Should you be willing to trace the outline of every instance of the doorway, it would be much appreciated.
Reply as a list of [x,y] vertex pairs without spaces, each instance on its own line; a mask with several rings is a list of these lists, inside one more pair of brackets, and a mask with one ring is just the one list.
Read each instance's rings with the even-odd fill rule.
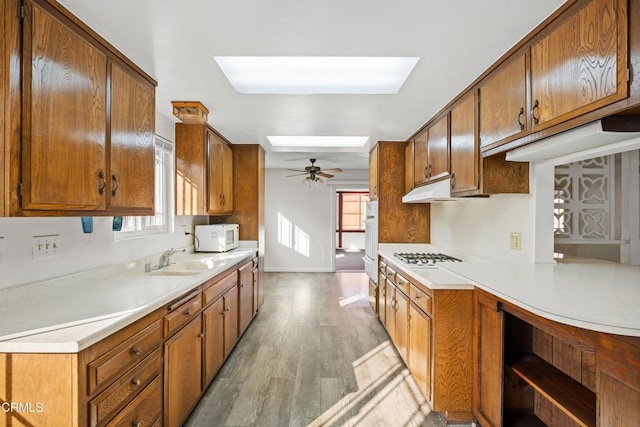
[[336,232],[335,271],[356,271],[360,272],[364,271],[364,264],[365,232],[366,204],[369,200],[369,193],[366,191],[344,190],[336,190]]

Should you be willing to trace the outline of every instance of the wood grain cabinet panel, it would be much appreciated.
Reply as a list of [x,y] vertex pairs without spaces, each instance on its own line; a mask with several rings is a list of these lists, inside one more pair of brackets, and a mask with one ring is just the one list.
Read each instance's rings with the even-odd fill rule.
[[199,315],[171,338],[164,343],[164,378],[165,426],[172,427],[181,425],[200,398],[202,382],[202,331],[201,318]]
[[482,83],[479,90],[480,96],[479,122],[480,144],[483,148],[498,142],[527,132],[529,128],[527,105],[526,55],[521,53],[504,66],[498,69]]
[[31,1],[25,1],[25,15],[23,27],[23,94],[22,208],[26,209],[49,210],[105,210],[106,193],[104,182],[108,173],[106,166],[106,146],[107,56],[94,45],[70,28],[53,14]]
[[428,181],[434,181],[448,176],[450,172],[450,141],[449,114],[446,114],[431,126],[428,131],[428,152],[427,156],[428,160]]
[[225,141],[217,134],[210,129],[207,129],[208,163],[207,181],[208,197],[208,214],[218,214],[231,213],[233,210],[233,153],[229,144]]
[[155,89],[147,82],[133,75],[115,63],[111,64],[111,76],[110,157],[110,176],[107,178],[110,184],[110,189],[107,193],[110,208],[116,209],[137,210],[150,214],[154,212],[154,185],[149,184],[155,182],[155,151],[154,147],[155,115]]
[[431,318],[418,308],[412,303],[409,308],[409,368],[417,383],[421,391],[429,403],[433,406],[432,383],[432,329]]
[[530,114],[534,132],[566,120],[581,115],[628,96],[627,67],[627,0],[591,0],[573,14],[564,19],[558,26],[531,46],[531,99]]
[[203,386],[203,390],[211,382],[223,363],[225,358],[224,337],[224,321],[225,317],[224,304],[224,298],[220,297],[202,313],[203,330],[205,335],[204,340]]
[[477,129],[477,97],[476,92],[472,92],[461,100],[451,111],[451,180],[452,194],[456,195],[470,192],[474,192],[480,189],[479,161],[480,157]]
[[254,313],[253,306],[253,261],[249,261],[240,267],[238,271],[239,279],[239,329],[239,335],[242,335],[250,323],[253,318]]
[[238,291],[238,286],[236,285],[224,293],[224,306],[223,310],[225,314],[224,317],[224,347],[225,359],[229,354],[237,342],[239,337],[239,328],[238,330],[239,318]]
[[414,178],[413,187],[424,184],[429,180],[428,169],[429,162],[428,155],[428,129],[425,129],[416,136],[413,140],[413,159],[409,161],[414,165],[408,167],[413,170]]
[[369,163],[369,197],[370,201],[374,201],[378,199],[378,175],[379,149],[377,144],[370,152]]
[[108,427],[123,426],[150,426],[159,425],[162,414],[162,383],[160,378],[157,378],[143,391],[122,411],[112,420],[107,425]]

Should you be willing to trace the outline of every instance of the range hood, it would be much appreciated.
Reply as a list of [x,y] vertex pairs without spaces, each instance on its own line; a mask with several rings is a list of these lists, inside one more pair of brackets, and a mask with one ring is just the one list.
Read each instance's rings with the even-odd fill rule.
[[448,201],[454,201],[458,199],[451,197],[451,179],[450,178],[416,188],[402,197],[402,203],[426,203]]
[[506,161],[522,161],[542,163],[564,164],[580,159],[589,158],[632,150],[640,148],[640,116],[611,116],[552,136],[513,150],[506,153]]

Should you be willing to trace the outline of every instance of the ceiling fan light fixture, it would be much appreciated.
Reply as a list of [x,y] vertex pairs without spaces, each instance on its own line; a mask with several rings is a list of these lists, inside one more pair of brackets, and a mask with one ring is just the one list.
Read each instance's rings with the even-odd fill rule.
[[324,182],[321,178],[317,177],[315,180],[315,182],[316,186],[320,187],[323,186]]
[[315,180],[313,180],[308,176],[304,178],[302,182],[304,186],[311,187],[311,183]]

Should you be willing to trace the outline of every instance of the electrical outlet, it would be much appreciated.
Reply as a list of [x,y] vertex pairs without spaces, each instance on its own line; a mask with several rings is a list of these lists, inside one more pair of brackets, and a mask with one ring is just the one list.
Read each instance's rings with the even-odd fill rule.
[[59,241],[58,243],[59,234],[54,235],[36,236],[32,236],[32,255],[34,259],[37,258],[47,257],[55,255],[59,249]]
[[514,232],[510,232],[510,249],[513,250],[521,250],[521,233]]

